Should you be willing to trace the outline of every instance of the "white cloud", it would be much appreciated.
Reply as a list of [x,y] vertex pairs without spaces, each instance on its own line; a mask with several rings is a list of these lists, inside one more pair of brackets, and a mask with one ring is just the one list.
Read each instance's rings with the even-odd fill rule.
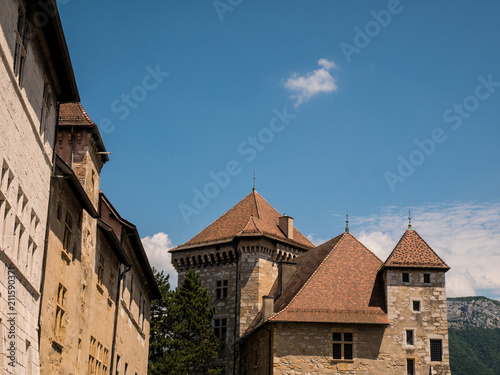
[[[412,226],[451,268],[447,275],[447,292],[449,296],[485,295],[494,298],[499,298],[498,291],[500,289],[500,275],[498,271],[500,264],[500,202],[485,203],[459,202],[429,205],[412,208]],[[382,259],[386,259],[402,235],[408,223],[406,210],[401,207],[390,206],[382,209],[380,213],[366,217],[353,218],[351,228],[353,233],[358,229],[362,231],[356,237]]]
[[336,91],[337,87],[335,80],[328,71],[336,67],[334,63],[322,57],[318,62],[320,68],[308,73],[304,76],[301,76],[294,72],[291,77],[284,83],[284,87],[295,93],[290,97],[296,99],[295,107],[298,107],[302,103],[307,101],[312,97],[320,93],[326,93]]
[[311,233],[306,236],[306,237],[308,240],[316,246],[318,246],[328,241],[329,239],[330,238],[326,238],[318,237],[316,233]]
[[150,263],[152,267],[154,267],[159,271],[163,270],[165,273],[170,275],[170,279],[169,279],[171,287],[175,287],[177,284],[177,273],[171,263],[171,254],[167,251],[174,247],[167,233],[159,232],[152,236],[148,236],[141,239]]

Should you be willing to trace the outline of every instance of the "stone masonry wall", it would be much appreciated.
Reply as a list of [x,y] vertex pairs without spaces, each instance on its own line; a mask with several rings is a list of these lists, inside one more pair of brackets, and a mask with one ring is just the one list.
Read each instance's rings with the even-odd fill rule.
[[[19,85],[13,69],[19,2],[12,0],[4,0],[1,5],[0,20],[0,98],[0,186],[0,366],[5,374],[39,374],[39,357],[37,328],[40,296],[39,292],[47,212],[48,208],[53,142],[56,120],[56,103],[53,97],[49,104],[50,112],[44,127],[40,127],[40,119],[44,82],[44,71],[37,38],[33,35],[27,45],[23,85]],[[14,299],[10,301],[15,317],[7,315],[9,276],[12,276],[11,284],[15,291]],[[13,345],[14,355],[8,358],[6,354]],[[8,333],[14,334],[15,339],[8,338]],[[8,366],[9,362],[16,366]]]
[[[405,371],[407,357],[415,360],[415,375],[428,375],[429,373],[442,375],[450,374],[447,319],[447,312],[445,282],[445,275],[443,271],[401,269],[388,269],[385,274],[385,278],[387,294],[388,316],[391,323],[386,333],[382,347],[383,356],[391,360],[391,366],[401,372]],[[430,339],[442,339],[443,360],[439,362],[431,362],[430,353]],[[414,330],[414,345],[406,345],[406,330]],[[413,301],[420,301],[420,311],[413,311]],[[430,274],[430,283],[423,283],[423,273]],[[403,272],[409,274],[409,283],[403,283],[402,277]]]

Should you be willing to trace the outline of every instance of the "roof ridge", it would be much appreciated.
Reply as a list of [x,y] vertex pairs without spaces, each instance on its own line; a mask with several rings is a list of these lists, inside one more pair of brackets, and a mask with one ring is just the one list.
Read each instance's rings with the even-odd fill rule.
[[[302,292],[310,282],[311,280],[322,267],[326,261],[332,254],[346,235],[346,231],[338,236],[334,237],[333,239],[337,237],[342,236],[341,237],[336,243],[333,247],[314,271],[309,277],[299,290],[293,297],[287,305],[281,310],[273,315],[272,318],[274,318],[278,316],[288,310],[289,308],[296,299]],[[310,251],[314,251],[317,247],[314,249]]]
[[[257,201],[257,197],[256,199],[258,192],[254,190],[253,192],[252,190],[253,197],[255,202],[258,218],[261,219],[260,211],[259,209],[259,205]],[[263,198],[262,198],[262,199],[266,200]],[[260,194],[259,195],[260,197]]]
[[383,266],[384,262],[381,258],[380,258],[372,251],[367,247],[360,241],[354,236],[351,233],[347,232],[351,237],[355,240],[364,248],[378,260],[382,263]]

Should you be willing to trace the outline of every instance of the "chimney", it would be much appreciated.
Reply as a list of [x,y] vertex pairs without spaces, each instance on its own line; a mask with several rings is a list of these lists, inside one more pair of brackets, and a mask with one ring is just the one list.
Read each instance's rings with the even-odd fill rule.
[[296,263],[288,262],[279,262],[278,265],[278,296],[281,296],[282,293],[288,284],[290,280],[295,273],[297,269],[297,265]]
[[288,239],[293,240],[293,231],[294,233],[293,226],[293,217],[287,216],[286,214],[283,216],[279,217],[279,227],[280,229],[285,235]]
[[267,321],[274,313],[274,297],[270,296],[263,296],[262,299],[263,299],[262,310],[262,319],[263,321]]

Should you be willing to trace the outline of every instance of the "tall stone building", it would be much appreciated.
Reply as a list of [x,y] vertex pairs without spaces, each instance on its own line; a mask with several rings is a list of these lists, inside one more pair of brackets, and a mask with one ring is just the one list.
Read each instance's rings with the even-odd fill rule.
[[346,226],[346,232],[314,248],[293,226],[293,219],[275,210],[255,191],[187,243],[171,250],[173,264],[179,273],[179,283],[183,280],[186,272],[191,269],[200,274],[203,285],[208,288],[218,311],[213,323],[215,333],[226,342],[216,364],[226,367],[226,373],[241,374],[406,374],[411,375],[450,374],[445,283],[445,273],[449,268],[410,226],[385,262],[381,260],[354,237]]
[[189,270],[194,270],[200,275],[203,287],[207,287],[211,300],[215,303],[217,311],[214,321],[215,334],[225,342],[217,361],[214,365],[226,368],[227,373],[233,373],[236,352],[234,346],[236,342],[250,326],[262,307],[262,296],[267,294],[278,274],[278,264],[291,260],[313,247],[312,243],[293,226],[293,218],[279,213],[257,192],[253,191],[226,213],[188,242],[171,250],[172,262],[178,273],[178,283],[181,284]]
[[160,294],[135,226],[122,218],[99,188],[100,172],[108,157],[97,127],[90,119],[79,103],[61,104],[56,148],[57,156],[48,219],[47,251],[45,256],[42,283],[42,302],[40,318],[40,374],[103,374],[112,373],[145,374],[147,370],[150,312],[151,300]]
[[49,198],[50,180],[54,163],[54,148],[57,116],[59,103],[79,100],[78,94],[70,60],[55,1],[0,0],[0,181],[0,367],[3,374],[35,374],[39,373],[38,324],[40,300],[40,287]]

